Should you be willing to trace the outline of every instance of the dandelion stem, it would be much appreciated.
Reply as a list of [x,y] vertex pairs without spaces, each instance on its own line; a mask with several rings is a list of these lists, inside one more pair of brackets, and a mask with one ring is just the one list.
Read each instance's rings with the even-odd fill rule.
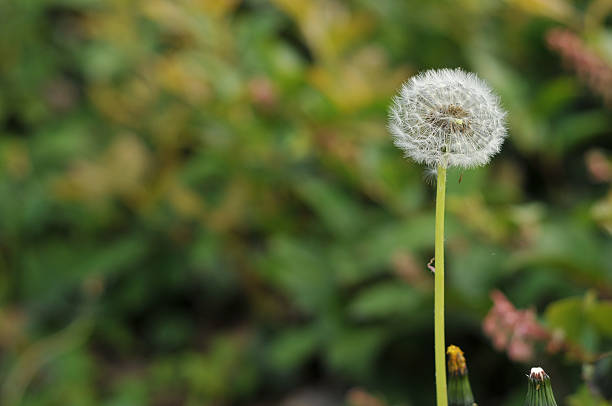
[[436,206],[435,229],[435,255],[434,312],[435,356],[436,386],[437,406],[447,406],[448,402],[447,397],[446,371],[445,352],[445,337],[444,328],[445,324],[444,315],[444,226],[445,204],[446,176],[446,166],[440,164],[437,169],[437,183]]

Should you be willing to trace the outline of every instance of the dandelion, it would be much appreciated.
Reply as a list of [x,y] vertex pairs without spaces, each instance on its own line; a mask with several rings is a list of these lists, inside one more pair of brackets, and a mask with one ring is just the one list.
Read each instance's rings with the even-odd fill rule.
[[390,109],[388,126],[396,146],[403,150],[407,156],[419,163],[425,163],[431,171],[435,170],[437,178],[435,236],[434,311],[434,344],[436,379],[437,406],[448,406],[445,365],[444,306],[444,224],[446,171],[448,167],[470,168],[486,164],[500,149],[506,136],[505,113],[501,107],[499,99],[484,82],[472,73],[467,73],[460,69],[427,70],[407,81],[396,96]]
[[449,389],[449,406],[471,406],[475,405],[474,399],[469,381],[467,365],[463,351],[458,347],[454,345],[450,345],[447,349],[448,361]]
[[531,368],[528,378],[528,390],[524,406],[557,406],[552,389],[549,377],[542,368],[538,367]]
[[400,91],[394,98],[389,117],[389,129],[393,136],[395,145],[404,151],[407,156],[432,168],[454,166],[468,168],[486,164],[495,153],[499,152],[507,133],[505,123],[505,111],[501,108],[499,99],[484,82],[474,74],[459,69],[428,70],[412,78],[403,85]]

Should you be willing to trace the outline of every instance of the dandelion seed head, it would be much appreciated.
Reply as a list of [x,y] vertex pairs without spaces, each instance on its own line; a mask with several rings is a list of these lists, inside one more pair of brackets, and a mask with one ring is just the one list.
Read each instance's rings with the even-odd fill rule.
[[541,367],[532,367],[530,371],[529,378],[541,381],[549,377]]
[[473,73],[468,73],[460,69],[441,69],[422,72],[404,83],[396,96],[390,109],[388,127],[393,137],[394,144],[405,152],[406,156],[432,167],[442,166],[447,167],[454,166],[468,168],[486,164],[494,154],[499,151],[507,134],[505,122],[505,111],[501,108],[499,99],[486,84]]

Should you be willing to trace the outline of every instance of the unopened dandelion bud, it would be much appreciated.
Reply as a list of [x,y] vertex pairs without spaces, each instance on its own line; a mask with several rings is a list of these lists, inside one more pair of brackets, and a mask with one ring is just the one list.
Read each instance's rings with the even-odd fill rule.
[[460,348],[454,345],[450,345],[447,349],[448,363],[448,396],[449,406],[475,406],[474,399],[469,381],[467,366],[464,354]]
[[415,76],[406,82],[394,99],[389,115],[389,129],[393,137],[395,145],[404,151],[406,156],[432,167],[459,167],[468,168],[486,164],[494,154],[499,151],[507,134],[505,122],[505,111],[501,108],[499,99],[485,83],[473,73],[467,73],[460,69],[427,70]]
[[553,393],[549,376],[545,373],[543,369],[539,367],[532,368],[528,378],[528,390],[524,406],[557,406]]

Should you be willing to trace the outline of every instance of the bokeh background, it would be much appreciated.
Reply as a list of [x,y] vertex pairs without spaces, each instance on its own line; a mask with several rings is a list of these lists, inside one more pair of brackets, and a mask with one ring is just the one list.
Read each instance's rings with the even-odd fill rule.
[[488,167],[449,174],[447,229],[447,342],[464,348],[476,399],[480,405],[521,405],[526,391],[526,374],[531,366],[542,366],[550,375],[560,405],[606,405],[596,392],[609,396],[610,376],[597,360],[612,348],[612,69],[611,1],[531,0],[271,0],[3,0],[0,5],[0,404],[4,406],[79,405],[128,406],[215,405],[352,406],[433,405],[433,277],[426,264],[433,255],[433,190],[421,167],[402,158],[385,129],[388,104],[399,85],[416,72],[430,68],[459,67],[476,72],[500,94],[508,115],[509,137],[501,152]]

